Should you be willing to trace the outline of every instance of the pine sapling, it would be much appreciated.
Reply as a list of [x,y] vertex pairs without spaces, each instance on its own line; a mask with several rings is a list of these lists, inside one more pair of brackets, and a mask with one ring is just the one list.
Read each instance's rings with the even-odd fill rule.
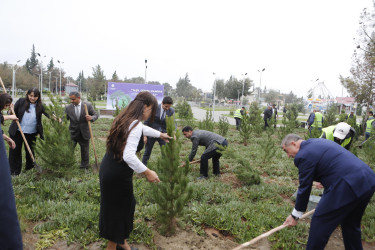
[[192,194],[192,189],[188,184],[189,162],[187,158],[186,159],[184,167],[180,167],[180,153],[181,147],[180,136],[180,132],[175,130],[174,117],[166,117],[167,131],[168,135],[175,138],[172,139],[161,148],[161,156],[159,159],[155,170],[158,174],[159,178],[161,182],[156,185],[153,185],[152,190],[158,209],[157,220],[160,224],[161,233],[165,235],[173,235],[175,232],[177,216],[181,214],[185,206],[190,199]]

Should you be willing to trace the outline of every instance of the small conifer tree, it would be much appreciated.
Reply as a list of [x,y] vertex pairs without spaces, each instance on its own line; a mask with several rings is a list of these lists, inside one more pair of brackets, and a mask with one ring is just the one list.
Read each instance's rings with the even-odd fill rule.
[[333,105],[329,107],[326,114],[324,116],[323,127],[327,127],[333,125],[337,123],[336,121],[337,107],[334,105]]
[[180,124],[184,124],[184,126],[190,125],[193,129],[195,126],[195,124],[193,115],[191,107],[185,99],[183,102],[180,102],[176,105],[175,110],[175,111],[178,115],[179,121],[180,119]]
[[185,167],[180,167],[180,158],[179,154],[181,149],[180,135],[179,131],[175,132],[174,117],[166,117],[167,131],[168,135],[175,138],[172,139],[161,148],[161,156],[159,159],[155,170],[158,174],[159,178],[161,182],[153,186],[152,190],[158,209],[157,219],[160,224],[161,233],[165,235],[172,235],[175,233],[176,221],[176,217],[182,213],[184,207],[192,196],[192,189],[188,184],[189,162],[186,157]]
[[244,144],[244,146],[247,146],[249,139],[251,136],[252,130],[253,128],[250,123],[250,118],[249,114],[245,111],[242,117],[241,123],[240,130],[239,132]]
[[[73,145],[70,137],[69,124],[64,114],[64,108],[62,105],[62,100],[60,97],[54,98],[52,94],[49,93],[48,95],[52,103],[46,107],[46,112],[50,115],[50,119],[43,119],[44,135],[45,139],[43,140],[38,137],[36,143],[36,152],[38,156],[42,161],[41,164],[42,168],[48,169],[54,172],[63,173],[73,168],[76,163]],[[60,122],[59,119],[60,117],[63,117]]]
[[205,119],[199,122],[199,126],[197,126],[201,129],[213,132],[214,128],[214,123],[215,125],[212,115],[212,111],[208,111],[207,109]]
[[226,136],[229,129],[230,124],[229,123],[228,118],[224,116],[220,116],[218,126],[220,136],[221,134],[224,138]]
[[249,116],[250,121],[249,121],[253,129],[251,130],[253,131],[255,136],[261,136],[263,129],[264,123],[263,119],[261,115],[262,111],[261,111],[257,102],[252,102],[250,106],[249,113],[250,118]]

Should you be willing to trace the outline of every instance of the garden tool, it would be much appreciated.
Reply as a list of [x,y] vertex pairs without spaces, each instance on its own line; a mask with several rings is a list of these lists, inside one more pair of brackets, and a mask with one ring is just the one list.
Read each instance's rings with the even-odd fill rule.
[[[281,225],[265,233],[260,235],[250,241],[246,242],[235,248],[232,250],[238,250],[248,246],[255,243],[264,238],[267,237],[272,234],[278,231],[279,231],[284,228],[288,226],[285,225]],[[304,214],[301,218],[302,219],[303,219],[309,216],[315,212],[315,209],[312,210]]]
[[[99,169],[97,156],[95,147],[93,135],[91,126],[91,122],[90,121],[86,121],[88,122],[89,130],[90,134],[93,147],[94,154],[95,156],[96,166],[96,170],[98,170]],[[84,106],[86,115],[89,115],[88,111],[87,106],[85,103]]]

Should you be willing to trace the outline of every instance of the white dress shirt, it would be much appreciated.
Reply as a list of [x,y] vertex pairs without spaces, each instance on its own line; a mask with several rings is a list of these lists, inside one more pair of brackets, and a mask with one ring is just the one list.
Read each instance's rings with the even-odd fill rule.
[[[136,155],[136,151],[141,137],[142,135],[142,131],[144,136],[155,137],[157,138],[160,137],[161,132],[144,125],[140,122],[139,122],[136,127],[133,128],[129,135],[127,139],[127,141],[123,154],[123,159],[128,165],[131,168],[137,173],[141,173],[147,170],[148,168],[140,161]],[[137,120],[136,120],[131,123],[129,130],[133,127]]]

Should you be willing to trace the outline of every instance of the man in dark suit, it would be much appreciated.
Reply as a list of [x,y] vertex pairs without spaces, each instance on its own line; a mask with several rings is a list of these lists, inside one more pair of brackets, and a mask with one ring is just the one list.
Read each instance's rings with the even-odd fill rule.
[[[70,92],[69,96],[71,104],[66,107],[65,111],[67,118],[70,122],[69,131],[70,129],[71,138],[74,143],[74,148],[78,142],[80,146],[81,150],[81,164],[80,168],[84,169],[88,169],[89,165],[89,142],[91,137],[89,130],[88,121],[93,122],[98,119],[98,115],[90,103],[81,101],[80,94],[77,92]],[[84,105],[85,103],[87,105],[88,113],[90,115],[86,115]]]
[[219,160],[221,156],[221,152],[217,152],[218,145],[227,146],[227,140],[223,137],[215,133],[209,131],[203,130],[194,130],[189,126],[187,126],[182,129],[184,136],[192,141],[192,148],[191,152],[189,156],[189,161],[192,161],[194,158],[198,149],[198,146],[205,146],[206,148],[200,159],[200,172],[201,176],[197,179],[208,179],[208,160],[212,157],[213,168],[213,172],[215,176],[220,176]]
[[265,108],[263,115],[264,113],[264,117],[263,117],[265,125],[264,124],[264,129],[267,129],[265,128],[269,127],[269,123],[271,120],[273,112],[272,113],[272,108],[271,106],[267,106],[266,110]]
[[349,151],[332,141],[323,139],[311,139],[304,141],[298,135],[290,134],[283,139],[282,146],[287,155],[294,158],[294,163],[297,167],[299,171],[299,185],[295,207],[291,215],[286,218],[284,225],[291,226],[295,226],[298,220],[306,210],[312,186],[313,181],[318,181],[324,186],[324,192],[311,221],[309,237],[307,245],[307,249],[323,249],[327,243],[330,236],[337,226],[341,225],[345,249],[362,249],[360,222],[367,205],[375,191],[375,174],[371,168]]
[[0,249],[22,249],[23,247],[22,238],[18,219],[16,207],[11,178],[9,164],[7,160],[5,145],[3,140],[0,140],[0,159],[2,159],[0,162]]
[[[173,101],[171,97],[167,96],[163,98],[162,102],[158,107],[155,115],[154,120],[151,124],[150,119],[146,120],[143,124],[150,127],[163,133],[166,133],[166,119],[165,121],[166,116],[170,117],[174,114],[174,110],[171,106],[173,105]],[[160,146],[165,145],[165,141],[159,138],[149,137],[144,136],[145,150],[142,160],[143,164],[147,166],[148,161],[151,155],[152,150],[154,145],[157,140]]]

